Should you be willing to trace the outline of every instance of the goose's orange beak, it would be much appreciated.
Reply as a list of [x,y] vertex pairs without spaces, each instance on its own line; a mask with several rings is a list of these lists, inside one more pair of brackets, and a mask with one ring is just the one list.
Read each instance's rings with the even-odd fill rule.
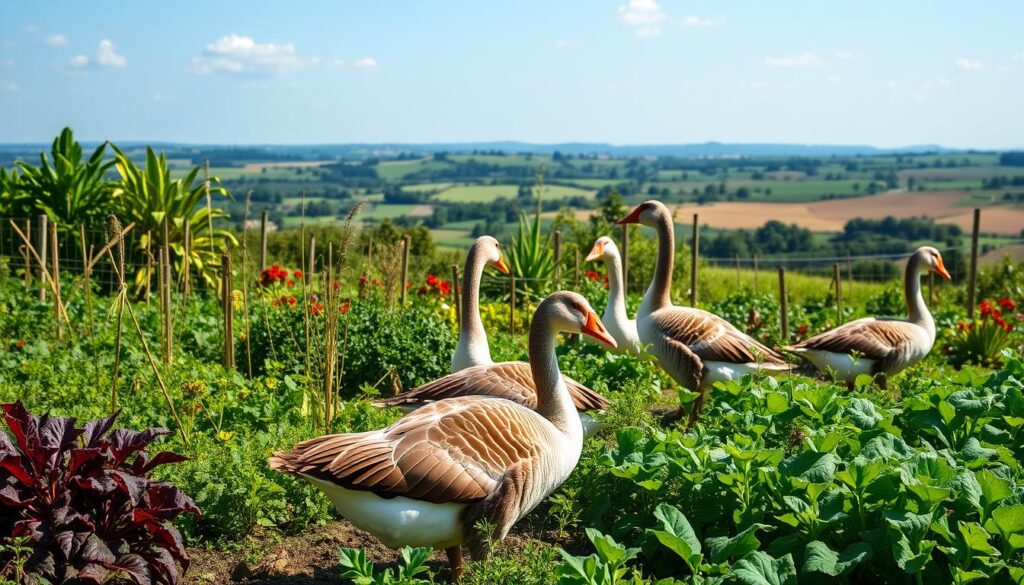
[[947,280],[951,280],[951,276],[945,267],[942,257],[938,255],[937,259],[937,263],[935,271],[941,276]]
[[634,224],[639,223],[640,210],[640,206],[637,206],[626,216],[616,222],[618,224]]
[[595,260],[603,256],[603,252],[604,246],[603,242],[595,242],[595,243],[592,249],[588,254],[585,259],[585,261],[590,261]]
[[499,255],[499,259],[491,265],[504,274],[509,274],[510,270],[506,263],[503,255]]
[[592,310],[588,314],[586,323],[581,332],[588,335],[613,348],[618,347],[615,341],[610,335],[597,315]]

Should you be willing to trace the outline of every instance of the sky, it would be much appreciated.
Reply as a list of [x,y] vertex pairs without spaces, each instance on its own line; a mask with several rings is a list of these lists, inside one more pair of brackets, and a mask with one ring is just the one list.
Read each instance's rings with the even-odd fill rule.
[[80,139],[245,144],[520,141],[655,144],[706,142],[860,144],[888,147],[925,144],[988,149],[1024,147],[1024,1],[920,1],[606,0],[475,2],[232,1],[123,2],[90,0],[39,2],[0,0],[0,142],[44,142],[70,124]]

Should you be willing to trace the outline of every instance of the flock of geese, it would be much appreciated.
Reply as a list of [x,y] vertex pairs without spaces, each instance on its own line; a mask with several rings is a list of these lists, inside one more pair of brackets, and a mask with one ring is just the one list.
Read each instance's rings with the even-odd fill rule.
[[[559,332],[588,335],[612,350],[654,359],[676,383],[700,394],[690,411],[689,426],[693,425],[714,382],[735,379],[756,371],[774,375],[794,368],[780,353],[760,343],[717,315],[698,309],[673,305],[670,294],[675,249],[672,214],[664,204],[651,200],[639,205],[617,223],[653,227],[659,239],[655,274],[632,321],[627,317],[620,253],[611,238],[599,237],[586,260],[604,260],[609,272],[609,295],[603,321],[583,296],[566,290],[553,293],[538,305],[529,329],[528,362],[493,362],[479,310],[479,285],[486,266],[508,273],[498,242],[487,235],[476,240],[467,257],[463,283],[459,340],[449,375],[379,403],[410,412],[391,426],[376,431],[329,435],[298,443],[291,451],[274,453],[269,462],[271,469],[305,478],[324,491],[344,517],[389,547],[424,546],[446,550],[453,579],[459,581],[463,568],[462,546],[468,547],[472,559],[486,557],[489,542],[504,538],[513,525],[561,485],[578,463],[585,437],[598,427],[589,412],[605,410],[608,400],[560,372],[554,351]],[[880,377],[880,382],[928,354],[935,340],[935,326],[920,291],[920,276],[929,270],[950,279],[938,250],[922,246],[910,257],[904,274],[908,319],[864,318],[834,328],[785,349],[801,356],[821,371],[850,384],[862,373]]]

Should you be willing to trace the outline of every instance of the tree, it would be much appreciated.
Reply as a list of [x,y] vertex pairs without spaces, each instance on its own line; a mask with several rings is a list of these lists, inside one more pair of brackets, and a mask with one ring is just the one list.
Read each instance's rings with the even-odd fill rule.
[[93,153],[87,161],[83,161],[82,147],[74,138],[72,130],[66,127],[51,145],[52,167],[45,153],[40,153],[40,167],[35,167],[25,162],[17,162],[22,173],[21,188],[30,199],[33,209],[44,213],[54,222],[68,229],[83,225],[90,227],[102,226],[111,207],[112,183],[104,177],[115,161],[104,162],[103,157],[108,143],[104,142]]

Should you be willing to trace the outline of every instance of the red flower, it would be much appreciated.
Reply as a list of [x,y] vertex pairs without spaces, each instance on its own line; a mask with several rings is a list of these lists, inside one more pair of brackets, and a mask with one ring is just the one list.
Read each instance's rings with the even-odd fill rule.
[[797,334],[803,336],[801,335],[805,335],[808,331],[810,327],[806,324],[801,324],[797,329]]
[[23,348],[24,344],[24,340],[23,339],[19,339],[16,344],[16,347],[19,349]]
[[294,280],[290,279],[289,278],[286,282],[286,285],[289,287],[293,287],[295,283]]
[[346,300],[339,307],[339,313],[344,314],[348,312],[349,312],[351,305],[350,301]]
[[332,288],[333,290],[337,290],[339,288],[339,284],[337,281],[333,281],[332,284]]
[[425,286],[421,286],[417,291],[417,294],[421,296],[426,294],[428,290],[427,286],[423,285]]
[[280,308],[281,304],[281,300],[279,299],[274,299],[272,302],[272,306],[275,308]]
[[441,296],[447,296],[451,291],[451,284],[447,281],[440,281],[438,288]]
[[297,304],[297,298],[293,296],[289,296],[287,299],[289,306],[294,308]]
[[317,316],[324,312],[324,306],[320,303],[314,303],[310,308],[310,312],[313,316]]
[[359,284],[360,288],[361,288],[365,287],[367,283],[367,279],[364,275],[359,278]]
[[1013,299],[1005,298],[998,301],[999,306],[1008,311],[1016,311],[1016,305]]
[[294,278],[299,279],[303,278],[303,274],[301,270],[295,270],[293,273]]
[[959,321],[957,324],[957,328],[960,330],[967,330],[968,326],[968,324],[967,323],[963,321]]
[[433,287],[437,286],[439,281],[437,277],[433,274],[428,274],[426,278],[426,282],[428,286]]
[[588,279],[596,281],[600,278],[600,276],[597,272],[592,270],[588,270],[585,275]]

